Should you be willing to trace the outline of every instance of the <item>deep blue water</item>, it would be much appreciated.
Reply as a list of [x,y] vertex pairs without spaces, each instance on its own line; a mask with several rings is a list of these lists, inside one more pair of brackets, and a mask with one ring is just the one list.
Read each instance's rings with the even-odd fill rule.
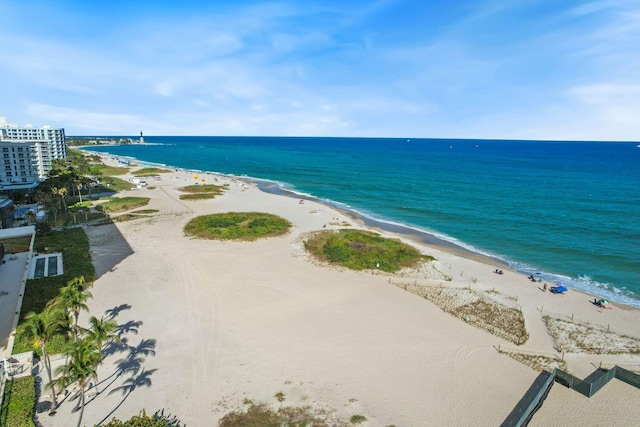
[[239,137],[146,137],[148,145],[97,147],[93,150],[181,168],[226,173],[276,181],[283,187],[340,204],[367,216],[424,230],[468,248],[503,259],[513,267],[526,273],[541,272],[543,278],[640,307],[640,150],[636,143],[410,139]]

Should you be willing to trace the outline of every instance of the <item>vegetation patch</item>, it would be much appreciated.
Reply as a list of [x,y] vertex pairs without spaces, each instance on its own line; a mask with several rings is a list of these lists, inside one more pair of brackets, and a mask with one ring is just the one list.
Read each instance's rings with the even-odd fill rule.
[[154,415],[148,416],[144,410],[138,415],[134,416],[130,419],[124,422],[115,418],[102,426],[109,427],[179,427],[182,425],[179,419],[174,416],[170,416],[164,415],[161,411],[157,411]]
[[199,200],[210,199],[215,198],[217,194],[213,193],[195,193],[193,194],[183,194],[178,197],[182,200]]
[[231,213],[215,214],[196,217],[190,221],[184,228],[184,232],[188,236],[207,239],[230,240],[243,240],[252,241],[257,239],[282,235],[288,232],[292,224],[285,219],[278,216],[266,213],[254,212],[229,212]]
[[568,369],[566,362],[556,357],[541,355],[520,353],[518,352],[502,351],[501,353],[506,355],[523,364],[530,367],[535,370],[540,372],[545,371],[551,372],[555,368],[567,371]]
[[604,354],[640,354],[640,339],[611,332],[603,328],[585,324],[576,323],[569,321],[555,318],[548,316],[543,317],[549,332],[553,337],[558,351],[563,351],[575,353]]
[[416,284],[395,283],[395,285],[432,302],[446,312],[478,328],[518,345],[522,345],[528,340],[529,334],[526,328],[523,314],[519,310],[509,307],[487,298],[468,288],[454,288],[438,286],[425,286]]
[[118,167],[108,166],[103,164],[99,164],[92,167],[94,170],[99,171],[101,175],[106,176],[119,176],[128,173],[130,169],[125,167]]
[[180,199],[185,200],[197,200],[208,199],[213,198],[224,193],[227,187],[216,185],[209,184],[205,185],[192,185],[179,188],[178,190],[189,194],[180,195]]
[[245,402],[246,408],[233,411],[225,415],[218,423],[218,427],[251,427],[256,426],[298,427],[302,426],[325,427],[333,426],[340,427],[346,427],[351,424],[343,421],[331,419],[328,411],[316,410],[309,406],[297,407],[286,406],[275,409],[264,403],[255,403],[249,400]]
[[129,182],[116,177],[107,177],[102,179],[99,189],[100,192],[110,191],[113,192],[127,191],[132,189],[135,186]]
[[192,185],[181,187],[177,190],[188,193],[215,193],[218,195],[223,193],[226,188],[224,186],[220,186],[211,184],[205,185]]
[[34,426],[33,417],[35,402],[35,381],[33,376],[28,376],[7,381],[4,392],[2,407],[0,411],[0,425],[8,427],[23,427]]
[[108,201],[97,206],[96,209],[106,212],[112,213],[125,211],[147,205],[149,202],[150,198],[146,197],[114,197]]
[[150,214],[157,213],[160,211],[156,209],[139,209],[141,210],[136,210],[131,212],[131,213],[136,214]]
[[137,215],[129,213],[118,215],[111,218],[112,222],[124,222],[137,219],[146,218],[148,218],[144,215]]
[[422,254],[416,249],[395,239],[385,238],[376,233],[350,229],[331,231],[320,231],[312,234],[304,243],[305,249],[322,261],[340,265],[354,270],[375,269],[391,273],[395,272],[403,268],[412,267],[426,260],[433,260],[433,258]]
[[[75,277],[84,277],[89,284],[95,281],[95,270],[90,258],[88,237],[82,228],[73,228],[60,231],[37,231],[33,250],[40,253],[62,252],[64,274],[59,276],[41,278],[28,280],[26,284],[19,324],[23,322],[25,314],[32,311],[38,313],[43,311],[48,302],[59,296],[59,290]],[[13,352],[15,354],[32,350],[32,345],[18,332],[15,337]],[[65,340],[61,339],[56,343],[52,343],[52,348],[54,353],[61,351]]]
[[165,173],[169,173],[172,171],[165,169],[153,167],[149,167],[151,168],[143,168],[132,172],[130,173],[134,176],[157,176],[160,174]]

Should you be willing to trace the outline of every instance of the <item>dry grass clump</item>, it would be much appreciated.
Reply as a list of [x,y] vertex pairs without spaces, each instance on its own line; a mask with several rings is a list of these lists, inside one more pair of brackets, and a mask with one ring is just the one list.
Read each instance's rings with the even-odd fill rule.
[[546,316],[542,319],[544,319],[548,330],[554,339],[558,350],[575,353],[604,354],[640,354],[640,339],[606,331],[602,328],[589,325],[576,323]]
[[281,405],[285,399],[282,393],[280,397],[276,396],[281,406],[275,409],[270,405],[260,402],[256,403],[248,399],[244,401],[245,408],[233,410],[225,415],[218,423],[218,427],[239,427],[264,426],[297,427],[302,426],[325,427],[347,427],[353,424],[335,418],[331,411],[307,406],[298,407]]
[[522,345],[527,341],[529,334],[525,326],[524,317],[520,311],[503,305],[495,301],[486,298],[480,294],[470,289],[466,289],[445,287],[425,286],[414,284],[397,285],[434,303],[444,311],[457,317],[474,326],[517,345]]
[[530,367],[535,370],[540,372],[545,371],[551,372],[555,367],[566,372],[568,370],[566,362],[556,357],[521,353],[516,352],[502,351],[501,353],[506,355],[523,364]]

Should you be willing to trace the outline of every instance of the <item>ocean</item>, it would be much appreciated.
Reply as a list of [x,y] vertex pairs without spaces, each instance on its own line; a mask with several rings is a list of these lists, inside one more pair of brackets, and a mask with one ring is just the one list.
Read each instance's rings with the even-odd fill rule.
[[619,302],[640,307],[640,147],[635,143],[613,142],[568,142],[491,140],[265,137],[145,137],[147,144],[91,147],[91,151],[106,152],[144,162],[180,168],[243,176],[306,196],[311,196],[381,223],[428,233],[469,250],[500,259],[516,270]]

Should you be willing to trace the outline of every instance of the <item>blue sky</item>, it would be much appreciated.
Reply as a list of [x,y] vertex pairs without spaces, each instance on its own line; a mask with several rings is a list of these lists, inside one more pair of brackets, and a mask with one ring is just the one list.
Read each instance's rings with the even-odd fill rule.
[[640,140],[640,0],[575,1],[571,0],[479,0],[433,1],[429,0],[207,1],[45,1],[1,0],[0,114],[12,122],[64,127],[68,135],[135,135],[141,130],[148,135],[282,135],[604,140]]

